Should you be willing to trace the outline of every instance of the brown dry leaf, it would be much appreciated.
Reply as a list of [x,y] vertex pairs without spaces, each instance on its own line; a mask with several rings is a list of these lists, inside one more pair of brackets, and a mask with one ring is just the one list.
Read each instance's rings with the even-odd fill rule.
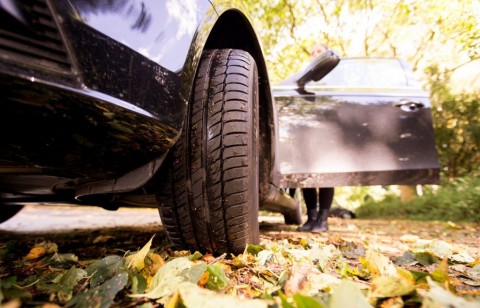
[[206,263],[210,263],[214,261],[215,259],[215,257],[211,254],[206,254],[203,258],[203,259]]
[[290,276],[286,282],[284,288],[286,296],[291,296],[296,293],[299,293],[308,283],[308,276],[312,271],[319,271],[310,264],[297,264],[299,263],[293,265],[291,271]]
[[97,236],[93,241],[93,244],[104,243],[106,243],[108,240],[115,239],[115,237],[110,235],[101,235]]

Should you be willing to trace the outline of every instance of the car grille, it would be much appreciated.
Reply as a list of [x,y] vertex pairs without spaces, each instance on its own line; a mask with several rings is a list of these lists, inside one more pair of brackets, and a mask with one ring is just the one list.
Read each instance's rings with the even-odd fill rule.
[[3,58],[12,60],[26,65],[40,67],[62,73],[71,73],[72,67],[67,51],[47,1],[34,0],[21,1],[21,5],[29,22],[29,26],[23,25],[18,21],[2,24],[0,31],[0,51]]

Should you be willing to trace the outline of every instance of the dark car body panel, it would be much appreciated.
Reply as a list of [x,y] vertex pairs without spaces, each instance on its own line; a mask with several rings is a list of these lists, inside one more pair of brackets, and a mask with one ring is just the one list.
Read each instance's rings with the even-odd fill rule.
[[124,1],[36,0],[34,1],[8,1],[20,9],[17,15],[5,5],[0,6],[0,14],[6,18],[0,21],[0,94],[1,98],[0,127],[0,193],[4,201],[34,199],[36,194],[73,201],[81,195],[121,193],[139,188],[154,176],[166,155],[178,138],[182,129],[199,61],[203,50],[211,48],[238,48],[248,51],[256,60],[259,72],[260,98],[260,118],[262,145],[260,159],[265,162],[260,169],[262,198],[272,192],[270,185],[279,186],[278,165],[275,161],[276,114],[261,46],[250,21],[238,1]]
[[428,95],[417,86],[406,84],[402,87],[378,86],[363,87],[322,85],[317,83],[307,84],[304,89],[283,83],[274,87],[274,93],[279,113],[280,144],[279,153],[281,163],[282,187],[320,187],[366,185],[415,184],[433,184],[438,183],[439,166],[435,146],[435,141]]

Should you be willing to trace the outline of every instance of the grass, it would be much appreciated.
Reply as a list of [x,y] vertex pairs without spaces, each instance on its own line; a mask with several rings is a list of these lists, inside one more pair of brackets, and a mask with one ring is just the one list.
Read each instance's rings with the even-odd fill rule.
[[368,200],[356,209],[357,218],[396,218],[401,219],[424,220],[455,221],[476,222],[480,222],[480,178],[473,176],[456,179],[452,182],[448,182],[435,189],[432,187],[426,187],[424,194],[409,202],[402,202],[397,194],[388,194],[380,201]]

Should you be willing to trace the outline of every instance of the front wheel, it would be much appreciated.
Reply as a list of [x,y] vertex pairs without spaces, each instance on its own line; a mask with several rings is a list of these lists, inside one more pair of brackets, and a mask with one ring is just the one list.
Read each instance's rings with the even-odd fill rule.
[[181,137],[170,154],[169,161],[170,168],[167,174],[167,181],[162,185],[158,195],[160,215],[169,240],[179,249],[199,250],[216,254],[227,252],[236,254],[242,253],[248,243],[255,244],[259,243],[258,208],[259,203],[258,128],[258,76],[256,64],[250,54],[241,50],[227,49],[205,51],[202,57],[195,81],[193,97]]

